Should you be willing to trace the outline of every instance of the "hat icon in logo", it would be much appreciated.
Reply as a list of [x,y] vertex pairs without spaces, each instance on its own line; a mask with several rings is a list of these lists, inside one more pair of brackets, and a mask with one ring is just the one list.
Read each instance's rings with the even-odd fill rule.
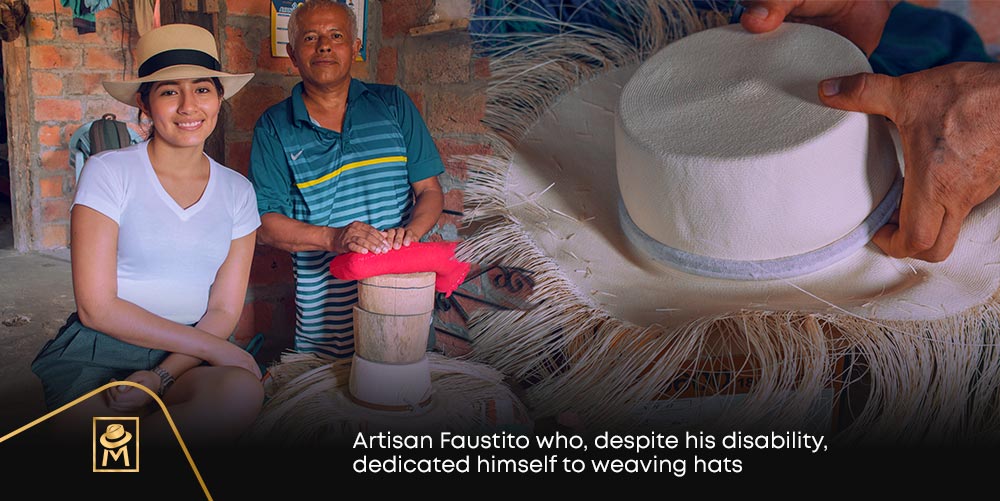
[[108,425],[104,434],[101,435],[99,440],[102,446],[109,449],[116,449],[121,447],[128,443],[132,438],[132,434],[124,429],[123,425],[118,423]]

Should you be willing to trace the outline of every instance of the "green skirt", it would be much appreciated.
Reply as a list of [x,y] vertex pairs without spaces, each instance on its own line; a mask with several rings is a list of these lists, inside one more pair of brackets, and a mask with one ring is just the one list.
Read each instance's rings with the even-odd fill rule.
[[168,355],[167,351],[145,348],[122,341],[84,326],[79,320],[77,313],[73,313],[54,339],[47,342],[31,364],[32,370],[42,382],[47,407],[52,410],[107,383],[112,379],[123,380],[136,371],[152,369]]

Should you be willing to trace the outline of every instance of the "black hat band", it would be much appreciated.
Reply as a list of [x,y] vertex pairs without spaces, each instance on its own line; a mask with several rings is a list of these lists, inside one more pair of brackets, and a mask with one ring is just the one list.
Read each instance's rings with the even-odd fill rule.
[[138,76],[141,78],[154,73],[159,70],[170,66],[181,65],[192,65],[204,67],[211,70],[217,71],[221,71],[221,65],[217,59],[206,53],[198,50],[184,49],[173,49],[156,54],[148,59],[138,68]]

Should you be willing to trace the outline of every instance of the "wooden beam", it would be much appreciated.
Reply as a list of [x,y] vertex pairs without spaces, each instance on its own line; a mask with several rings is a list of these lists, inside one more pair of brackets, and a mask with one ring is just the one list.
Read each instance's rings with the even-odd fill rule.
[[204,0],[204,7],[203,12],[210,14],[216,14],[220,12],[220,4],[219,0]]
[[[8,158],[11,180],[11,198],[14,247],[19,252],[26,252],[39,247],[40,242],[35,242],[34,207],[35,205],[34,186],[39,181],[33,178],[31,167],[31,121],[22,119],[8,119]],[[23,34],[13,41],[2,43],[3,71],[6,109],[4,111],[7,117],[33,117],[29,101],[31,89],[28,83],[27,36]]]
[[409,35],[414,36],[418,36],[447,31],[463,30],[468,28],[469,23],[469,19],[458,19],[454,20],[442,22],[411,28],[409,31]]
[[198,0],[182,0],[181,5],[183,12],[199,12]]

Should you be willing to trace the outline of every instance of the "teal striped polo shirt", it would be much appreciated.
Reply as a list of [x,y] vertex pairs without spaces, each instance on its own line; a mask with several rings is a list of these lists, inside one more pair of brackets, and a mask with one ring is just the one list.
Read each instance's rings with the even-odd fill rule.
[[[352,78],[342,130],[338,134],[311,121],[302,98],[303,83],[295,85],[289,98],[269,108],[259,119],[254,130],[251,155],[250,178],[255,186],[260,214],[274,212],[314,225],[342,227],[359,220],[382,231],[407,224],[412,205],[411,184],[442,173],[444,168],[432,138],[412,101],[399,87],[365,83]],[[357,300],[356,282],[336,280],[329,273],[329,262],[336,254],[322,251],[292,252],[296,282],[296,324],[294,349],[300,352],[312,352],[325,357],[343,358],[353,355],[353,307]]]

